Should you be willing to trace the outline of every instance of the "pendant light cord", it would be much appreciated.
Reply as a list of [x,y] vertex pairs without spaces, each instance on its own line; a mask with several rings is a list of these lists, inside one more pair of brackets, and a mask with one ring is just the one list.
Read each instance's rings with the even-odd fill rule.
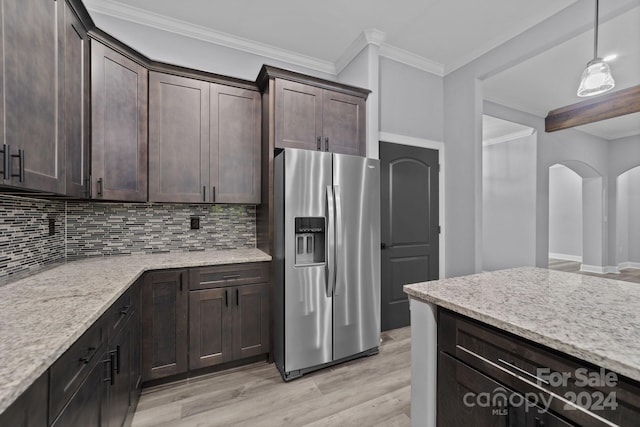
[[595,0],[595,15],[594,36],[594,61],[598,56],[597,57],[598,48],[598,36],[599,6],[599,0]]

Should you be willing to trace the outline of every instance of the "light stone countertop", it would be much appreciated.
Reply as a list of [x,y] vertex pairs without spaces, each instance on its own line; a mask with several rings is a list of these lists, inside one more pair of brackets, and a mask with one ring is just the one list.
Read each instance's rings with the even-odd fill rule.
[[411,298],[428,302],[464,315],[636,380],[640,382],[640,284],[530,267],[518,268],[413,284],[405,285],[404,290]]
[[182,268],[251,262],[270,261],[272,257],[257,249],[185,252],[105,257],[73,261],[0,287],[0,380],[0,414],[62,355],[145,271],[175,268]]

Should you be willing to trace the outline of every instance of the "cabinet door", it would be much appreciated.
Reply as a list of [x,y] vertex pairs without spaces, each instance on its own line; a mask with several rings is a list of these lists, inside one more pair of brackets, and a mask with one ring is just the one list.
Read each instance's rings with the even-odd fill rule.
[[48,375],[46,372],[28,388],[25,392],[0,415],[0,426],[42,427],[47,427],[47,405]]
[[187,360],[187,326],[188,290],[185,282],[187,273],[183,270],[174,271],[149,273],[144,277],[142,300],[142,339],[143,381],[152,380],[186,372],[188,367]]
[[4,70],[4,143],[10,145],[10,180],[4,182],[13,186],[59,193],[64,192],[64,162],[65,154],[61,119],[61,98],[58,92],[58,78],[62,76],[62,61],[58,62],[55,54],[58,50],[57,17],[63,13],[63,0],[2,0],[2,26]]
[[[439,352],[438,358],[437,389],[437,425],[441,427],[462,426],[489,427],[527,427],[527,421],[524,407],[509,407],[508,401],[513,392],[493,380],[443,352]],[[488,395],[488,400],[482,397]],[[496,398],[499,394],[503,398]]]
[[104,425],[102,419],[104,410],[108,396],[108,390],[112,371],[110,358],[105,356],[93,366],[93,369],[55,421],[52,423],[52,427],[76,427],[99,426]]
[[109,397],[105,417],[103,417],[103,427],[121,427],[126,419],[130,403],[131,381],[131,323],[129,318],[109,345],[109,351],[113,353],[113,361],[114,365],[111,371],[113,378],[109,391]]
[[189,364],[189,369],[196,369],[214,365],[228,361],[232,359],[232,347],[231,296],[232,288],[217,288],[195,291],[190,291],[189,313],[189,353],[190,357]]
[[150,76],[149,149],[149,200],[159,202],[211,202],[213,190],[210,186],[209,158],[210,154],[209,127],[209,83],[193,79],[151,72]]
[[297,148],[315,150],[321,150],[322,124],[322,100],[323,92],[320,88],[286,80],[276,79],[275,90],[275,148]]
[[128,201],[147,201],[147,97],[147,70],[142,66],[98,42],[93,40],[91,44],[92,149],[92,198]]
[[233,351],[234,359],[238,359],[263,354],[269,352],[269,290],[267,284],[254,284],[235,287],[235,305],[233,313]]
[[86,31],[73,11],[66,2],[62,2],[65,11],[61,14],[63,21],[60,36],[63,44],[62,59],[64,70],[64,75],[60,89],[62,91],[64,130],[64,142],[66,149],[66,195],[77,197],[89,197],[89,181],[88,158],[89,153],[88,138],[89,132],[88,128],[89,122],[87,113],[89,109],[89,100],[87,82],[89,63],[88,37]]
[[365,99],[341,93],[325,90],[323,98],[323,150],[332,152],[353,155],[366,156],[366,130]]
[[211,185],[215,187],[215,203],[236,203],[259,204],[261,196],[260,177],[261,166],[260,149],[261,135],[260,96],[259,92],[215,84],[211,84],[211,151],[210,156],[211,172]]
[[142,374],[141,330],[141,286],[136,284],[132,294],[133,310],[131,321],[131,383],[130,387],[131,391],[131,406],[135,408],[139,399],[141,390]]

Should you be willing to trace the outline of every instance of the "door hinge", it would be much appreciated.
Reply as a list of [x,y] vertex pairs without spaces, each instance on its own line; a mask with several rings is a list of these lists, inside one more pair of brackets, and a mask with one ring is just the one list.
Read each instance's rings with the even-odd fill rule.
[[441,227],[442,226],[438,225],[438,234],[441,234]]

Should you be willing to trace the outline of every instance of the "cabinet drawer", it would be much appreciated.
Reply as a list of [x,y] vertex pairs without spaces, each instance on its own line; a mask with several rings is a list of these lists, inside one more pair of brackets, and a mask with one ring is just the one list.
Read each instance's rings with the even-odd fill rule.
[[105,322],[104,317],[99,320],[72,345],[50,368],[50,389],[49,412],[50,420],[55,419],[66,403],[82,383],[100,357],[103,352],[103,345],[105,340],[104,325]]
[[[481,323],[442,309],[439,311],[438,330],[438,344],[439,350],[451,355],[517,391],[554,397],[552,409],[571,421],[584,426],[603,426],[610,425],[605,419],[621,426],[630,425],[631,420],[640,419],[640,384],[632,380],[613,373],[606,373],[596,366]],[[586,406],[590,411],[583,411],[577,408],[569,409],[561,399]]]
[[108,309],[106,317],[108,332],[108,340],[115,336],[133,310],[132,291],[130,288]]
[[208,289],[227,286],[248,284],[263,283],[268,281],[268,263],[263,262],[257,263],[235,264],[200,268],[195,268],[190,271],[190,290]]

